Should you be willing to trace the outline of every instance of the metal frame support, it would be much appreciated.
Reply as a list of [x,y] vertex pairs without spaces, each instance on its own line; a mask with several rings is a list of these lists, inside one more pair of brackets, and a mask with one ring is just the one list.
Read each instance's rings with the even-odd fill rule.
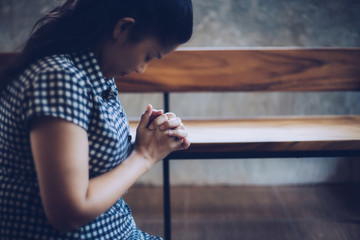
[[[171,240],[171,203],[170,182],[170,158],[166,157],[168,158],[163,159],[163,190],[164,212],[164,234],[165,240]],[[163,95],[164,109],[165,112],[169,112],[170,108],[169,95],[166,91]]]
[[164,211],[164,234],[165,240],[171,240],[171,201],[170,184],[170,180],[169,167],[170,159],[166,157],[163,161],[163,191]]

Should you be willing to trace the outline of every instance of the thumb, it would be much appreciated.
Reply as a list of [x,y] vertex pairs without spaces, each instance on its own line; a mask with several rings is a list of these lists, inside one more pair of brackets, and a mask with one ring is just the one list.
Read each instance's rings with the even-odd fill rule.
[[146,128],[149,122],[152,115],[153,108],[151,104],[149,104],[146,109],[144,113],[142,114],[139,125],[138,127],[141,128]]

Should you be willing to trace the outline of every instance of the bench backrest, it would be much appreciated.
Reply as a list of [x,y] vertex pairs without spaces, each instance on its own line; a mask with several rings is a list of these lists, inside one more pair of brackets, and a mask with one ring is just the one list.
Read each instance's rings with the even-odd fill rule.
[[[227,49],[201,49],[179,50],[167,56],[161,60],[154,60],[143,75],[133,74],[126,77],[116,79],[119,92],[173,92],[242,91],[360,91],[360,48],[329,48],[309,49],[297,48],[259,49],[247,49],[229,48]],[[0,53],[0,68],[10,61],[14,54]]]
[[326,48],[322,49],[216,49],[179,50],[160,60],[154,60],[143,75],[133,74],[125,78],[117,79],[118,88],[120,92],[164,92],[235,91],[360,91],[360,48]]

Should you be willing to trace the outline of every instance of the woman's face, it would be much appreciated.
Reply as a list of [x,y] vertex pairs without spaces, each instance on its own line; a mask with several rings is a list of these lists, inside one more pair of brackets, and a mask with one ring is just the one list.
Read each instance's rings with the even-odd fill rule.
[[104,48],[100,62],[101,68],[104,76],[108,78],[125,76],[133,72],[142,73],[146,70],[147,66],[152,59],[159,59],[175,50],[177,46],[173,46],[165,48],[159,44],[157,40],[153,38],[149,37],[137,43],[133,43],[129,41],[119,41],[108,45]]

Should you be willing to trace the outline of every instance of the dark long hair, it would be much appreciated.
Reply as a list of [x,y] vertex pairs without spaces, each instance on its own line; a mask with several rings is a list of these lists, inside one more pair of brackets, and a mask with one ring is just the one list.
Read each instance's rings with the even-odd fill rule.
[[7,68],[0,73],[0,93],[4,91],[11,80],[21,73],[28,65],[39,58],[53,54],[66,53],[90,49],[93,49],[105,39],[110,38],[113,30],[117,22],[122,18],[127,17],[131,17],[135,19],[135,24],[132,29],[130,35],[130,40],[134,42],[140,41],[146,37],[150,36],[154,37],[164,46],[174,44],[181,44],[186,42],[192,37],[193,21],[193,13],[191,0],[82,0],[66,0],[63,4],[55,8],[37,22],[29,39],[22,50]]

